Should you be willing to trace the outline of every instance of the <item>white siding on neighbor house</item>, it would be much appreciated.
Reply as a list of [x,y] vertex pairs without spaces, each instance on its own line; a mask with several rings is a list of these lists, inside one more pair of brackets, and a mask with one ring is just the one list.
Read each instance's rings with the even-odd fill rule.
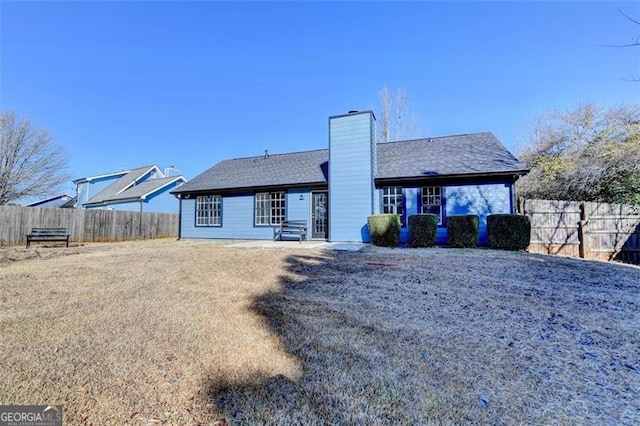
[[330,118],[329,133],[329,221],[329,240],[334,241],[368,241],[367,217],[373,213],[374,209],[373,159],[374,153],[373,131],[375,124],[372,113],[361,113],[350,115]]
[[[222,195],[222,225],[209,227],[195,226],[195,198],[182,200],[181,229],[181,238],[240,239],[260,239],[269,240],[273,239],[273,226],[254,226],[254,193],[236,195]],[[310,192],[307,188],[303,190],[292,190],[287,192],[286,201],[286,218],[292,220],[306,220],[310,224]],[[300,201],[300,195],[304,197]]]

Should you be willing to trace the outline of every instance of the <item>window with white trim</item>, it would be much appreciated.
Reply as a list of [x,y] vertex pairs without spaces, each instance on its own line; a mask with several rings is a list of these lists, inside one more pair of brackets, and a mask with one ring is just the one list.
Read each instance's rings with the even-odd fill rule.
[[391,187],[382,187],[382,213],[389,214],[397,214],[401,216],[402,222],[404,226],[404,204],[403,191],[402,187],[398,186]]
[[204,196],[198,196],[196,199],[196,226],[221,226],[222,208],[222,201],[220,195],[208,195]]
[[255,193],[255,226],[263,226],[276,225],[282,223],[286,218],[286,192],[272,192],[268,193]]
[[439,220],[438,224],[440,225],[443,223],[442,198],[442,191],[441,187],[431,187],[422,187],[421,192],[421,213],[426,214],[434,214],[438,216]]

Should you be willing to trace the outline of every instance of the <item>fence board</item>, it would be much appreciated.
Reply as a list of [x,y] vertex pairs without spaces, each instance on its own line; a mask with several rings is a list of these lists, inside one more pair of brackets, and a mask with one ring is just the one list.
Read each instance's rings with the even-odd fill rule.
[[33,227],[67,227],[72,242],[80,243],[87,242],[104,242],[171,237],[177,238],[178,232],[178,214],[121,211],[47,208],[36,208],[16,206],[0,206],[0,246],[25,244],[27,235]]
[[521,213],[529,217],[532,225],[531,244],[528,251],[534,252],[549,253],[603,260],[618,260],[628,263],[640,264],[640,207],[596,202],[580,202],[526,199],[520,201]]

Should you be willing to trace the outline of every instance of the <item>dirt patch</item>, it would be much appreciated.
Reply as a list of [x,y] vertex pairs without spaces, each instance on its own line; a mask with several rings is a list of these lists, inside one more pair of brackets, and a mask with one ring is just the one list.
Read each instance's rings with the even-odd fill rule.
[[372,249],[362,253],[283,249],[272,250],[222,247],[209,242],[159,241],[88,245],[68,249],[71,254],[4,262],[0,270],[0,399],[5,404],[56,403],[65,406],[65,420],[71,424],[143,423],[208,424],[224,417],[230,424],[286,424],[599,423],[636,424],[640,419],[636,404],[640,397],[640,268],[546,256],[483,250],[428,249],[410,250]]
[[70,255],[79,254],[81,249],[77,247],[69,247],[50,245],[44,245],[37,247],[26,248],[12,247],[0,248],[0,267],[15,262],[36,259],[48,259]]

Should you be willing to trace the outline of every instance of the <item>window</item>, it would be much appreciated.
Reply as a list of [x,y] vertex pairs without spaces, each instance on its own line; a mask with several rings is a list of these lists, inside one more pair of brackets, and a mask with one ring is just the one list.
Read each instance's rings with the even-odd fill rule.
[[401,216],[401,220],[403,225],[405,224],[404,209],[404,201],[402,187],[397,186],[393,187],[382,187],[382,212],[386,214],[397,214]]
[[210,195],[206,196],[198,196],[196,200],[196,226],[221,226],[222,206],[221,196],[217,195]]
[[273,192],[269,193],[255,193],[255,225],[261,226],[276,225],[282,223],[286,217],[286,213],[285,192]]
[[438,215],[439,219],[438,225],[442,225],[443,221],[442,200],[442,191],[441,187],[423,187],[421,194],[421,213],[426,214],[433,214]]

